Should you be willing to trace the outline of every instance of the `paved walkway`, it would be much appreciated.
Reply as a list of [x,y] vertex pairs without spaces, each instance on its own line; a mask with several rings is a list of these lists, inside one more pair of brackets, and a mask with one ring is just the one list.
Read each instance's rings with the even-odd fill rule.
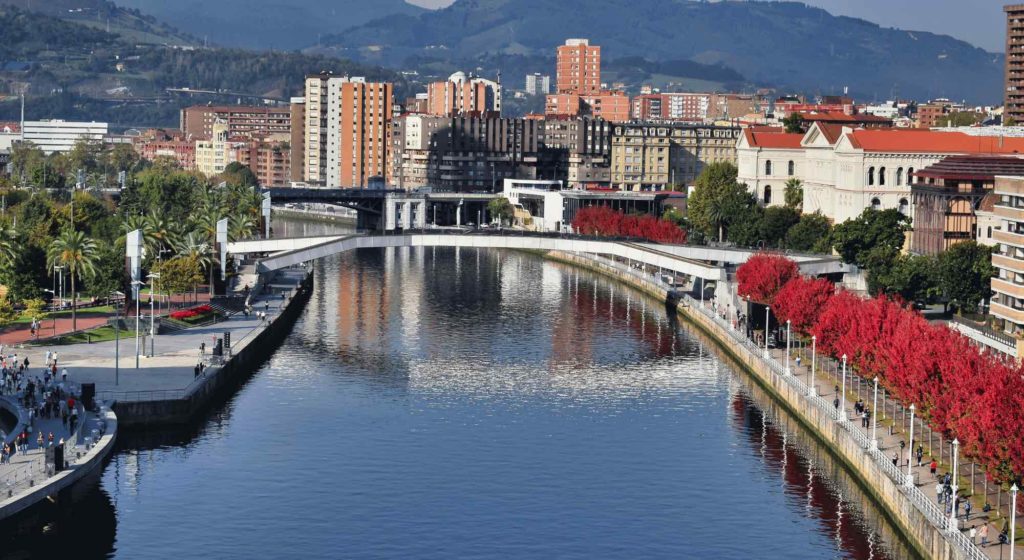
[[[935,475],[931,475],[929,467],[932,457],[928,454],[929,444],[922,440],[919,428],[915,428],[914,449],[923,444],[925,451],[920,468],[910,448],[910,437],[902,428],[902,415],[892,418],[892,401],[887,401],[888,414],[882,410],[882,401],[880,395],[877,432],[878,446],[888,457],[894,457],[902,471],[906,472],[908,463],[912,463],[911,470],[917,485],[928,496],[937,500],[935,489],[939,478],[952,470],[949,454],[945,455],[946,463],[935,458],[940,465]],[[972,527],[978,533],[983,525],[988,525],[988,546],[982,549],[992,559],[1010,555],[1008,546],[1000,546],[998,538],[1006,519],[998,515],[993,502],[993,511],[983,513],[984,499],[980,496],[971,496],[972,510],[969,519],[965,516],[963,504],[959,509],[958,521],[962,531],[967,535]],[[833,361],[818,355],[816,367],[817,374],[813,380],[817,394],[830,401],[839,398],[842,405],[842,380],[841,368]],[[848,373],[846,390],[845,409],[852,424],[863,430],[870,440],[872,433],[871,422],[864,428],[862,415],[855,412],[855,404],[859,397],[867,408],[873,410],[873,385],[862,381],[859,385],[854,385],[852,373]],[[807,383],[811,382],[810,348],[804,348],[799,351],[792,352],[790,362],[793,373]],[[772,350],[773,357],[781,364],[785,364],[785,347]],[[969,477],[969,472],[965,470],[965,460],[961,455],[958,476],[962,482]],[[960,483],[960,496],[969,495],[971,490]],[[1024,559],[1024,547],[1019,544],[1015,554]],[[938,504],[945,511],[949,512],[949,504]],[[802,358],[799,367],[795,361],[798,355]],[[1023,535],[1018,527],[1018,543]],[[900,449],[900,441],[905,442],[906,448]],[[975,540],[980,545],[981,539],[978,535]],[[1005,512],[1007,503],[1002,503]],[[784,337],[780,342],[785,345]]]
[[[195,380],[195,366],[201,360],[209,366],[216,338],[223,337],[225,332],[231,332],[231,346],[236,350],[248,343],[266,324],[253,313],[247,317],[240,313],[213,325],[193,328],[156,336],[152,341],[146,332],[140,333],[139,342],[140,355],[136,369],[136,339],[134,330],[123,331],[119,345],[116,341],[56,346],[24,346],[17,349],[18,358],[28,356],[33,368],[44,364],[46,351],[57,351],[60,370],[67,369],[70,381],[76,384],[89,382],[95,383],[98,398],[104,399],[116,396],[120,400],[149,400],[163,398],[179,398]],[[284,270],[273,282],[274,288],[269,293],[254,296],[253,311],[267,311],[268,322],[278,315],[283,304],[281,294],[284,286],[296,286],[305,276],[304,270]],[[201,356],[199,349],[205,343],[205,355]],[[151,348],[156,352],[152,357],[146,357]],[[115,361],[116,353],[121,357]]]

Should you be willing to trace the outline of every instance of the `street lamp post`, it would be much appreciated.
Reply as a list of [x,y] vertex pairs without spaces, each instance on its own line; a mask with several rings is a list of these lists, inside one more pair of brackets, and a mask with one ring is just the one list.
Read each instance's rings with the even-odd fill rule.
[[138,280],[132,281],[132,283],[136,305],[136,325],[135,348],[136,352],[135,361],[135,368],[139,370],[140,352],[140,306],[139,302],[140,296],[140,286],[144,283]]
[[791,320],[787,319],[786,323],[787,327],[786,353],[785,368],[785,372],[787,375],[791,375],[790,361],[791,345]]
[[770,357],[770,354],[768,344],[769,335],[770,317],[770,307],[766,304],[766,312],[765,335],[764,334],[765,342],[765,350],[764,350],[766,358]]
[[155,280],[160,278],[160,273],[151,273],[147,276],[150,280],[151,293],[150,294],[151,319],[150,332],[150,350],[149,357],[155,357],[155,312],[154,308],[155,302]]
[[1016,504],[1017,496],[1019,489],[1015,482],[1011,487],[1010,491],[1011,495],[1011,508],[1010,531],[1010,542],[1009,540],[1010,548],[1010,560],[1014,560],[1015,538],[1015,526]]
[[63,273],[62,273],[64,266],[54,266],[54,270],[57,271],[58,279],[59,277],[57,284],[59,292],[60,309],[62,310],[64,306],[64,290]]
[[878,384],[879,380],[876,375],[874,378],[874,393],[872,411],[872,439],[871,437],[872,448],[877,449],[878,445],[877,436],[877,413],[878,391]]
[[915,406],[912,402],[909,407],[911,413],[910,422],[907,474],[906,485],[909,487],[913,486],[913,477],[912,473],[913,457],[914,453],[913,449],[914,441],[914,428]]
[[958,452],[959,442],[957,437],[952,441],[953,453],[953,468],[951,484],[952,488],[951,504],[950,525],[950,530],[958,530],[958,525],[956,515],[956,509],[955,505],[958,494]]
[[841,416],[840,417],[841,421],[847,421],[847,414],[845,408],[846,380],[847,374],[847,354],[842,354],[842,372],[843,376],[842,383],[842,388],[840,412]]
[[814,390],[813,391],[814,386],[816,371],[816,335],[812,335],[811,339],[812,341],[812,365],[810,374],[808,382],[808,394],[813,396]]
[[116,312],[117,311],[115,319],[115,385],[119,385],[119,360],[120,324],[120,310],[115,299]]

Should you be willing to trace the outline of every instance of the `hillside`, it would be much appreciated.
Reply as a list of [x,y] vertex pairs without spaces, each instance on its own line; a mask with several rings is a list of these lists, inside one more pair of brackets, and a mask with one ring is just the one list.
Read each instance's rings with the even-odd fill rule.
[[[610,59],[637,56],[656,61],[683,59],[730,68],[756,84],[803,91],[810,94],[840,92],[845,85],[860,99],[884,99],[894,94],[918,98],[947,97],[983,103],[1000,101],[1003,58],[947,36],[885,28],[859,19],[834,16],[825,11],[794,2],[748,2],[744,1],[698,2],[686,0],[468,0],[458,0],[448,8],[416,15],[391,15],[322,40],[337,55],[406,69],[409,58],[442,58],[466,65],[484,54],[552,55],[555,47],[569,37],[587,37],[604,48],[603,56]],[[553,67],[533,71],[553,71]]]
[[[404,94],[410,89],[405,80],[393,72],[340,59],[289,52],[256,52],[233,49],[185,47],[136,43],[131,37],[103,31],[78,23],[8,7],[0,7],[0,81],[0,96],[17,94],[28,84],[27,118],[57,118],[108,121],[116,128],[162,126],[178,126],[177,112],[180,107],[198,103],[258,103],[265,99],[285,100],[301,91],[305,74],[326,70],[341,74],[352,74],[396,82],[396,91]],[[13,97],[0,105],[0,121],[18,117],[19,104]],[[185,88],[215,92],[207,94],[172,92],[168,88]],[[3,69],[8,62],[23,62],[14,68]]]
[[259,49],[295,49],[316,44],[318,34],[326,35],[382,17],[395,14],[414,16],[425,11],[402,0],[137,0],[116,0],[119,5],[137,9],[214,44],[225,46]]
[[109,0],[52,0],[29,2],[22,0],[0,0],[0,8],[7,6],[19,9],[26,9],[30,7],[32,12],[114,33],[136,42],[164,44],[194,44],[196,39],[156,19],[137,10],[120,7]]

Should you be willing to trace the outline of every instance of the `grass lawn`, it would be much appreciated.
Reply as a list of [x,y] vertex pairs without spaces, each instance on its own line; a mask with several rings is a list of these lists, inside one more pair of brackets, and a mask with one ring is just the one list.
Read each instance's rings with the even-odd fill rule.
[[[114,307],[109,305],[105,305],[78,309],[78,317],[93,315],[106,315],[115,313]],[[71,318],[72,314],[71,310],[66,310],[57,312],[43,312],[44,318],[40,321],[44,321],[55,318]],[[12,324],[28,324],[32,322],[33,317],[28,315],[23,315],[12,321]]]
[[[57,339],[52,339],[40,343],[49,346],[75,344],[90,342],[102,342],[115,340],[115,329],[110,326],[105,326],[94,329],[61,336]],[[127,329],[121,329],[120,336],[122,340],[134,337],[134,331]]]

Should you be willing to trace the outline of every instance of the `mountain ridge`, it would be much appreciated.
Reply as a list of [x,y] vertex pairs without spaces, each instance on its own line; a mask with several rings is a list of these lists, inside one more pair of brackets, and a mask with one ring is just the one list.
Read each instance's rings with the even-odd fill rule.
[[989,52],[949,36],[882,27],[862,19],[840,16],[797,2],[752,2],[732,0],[711,3],[686,0],[563,0],[556,4],[541,0],[458,0],[448,7],[415,15],[390,15],[322,39],[337,54],[398,68],[412,55],[441,57],[467,64],[484,54],[553,54],[555,47],[569,37],[587,37],[603,47],[603,57],[642,56],[651,60],[684,59],[731,68],[758,85],[797,90],[811,94],[840,92],[846,86],[861,99],[884,99],[896,95],[925,99],[939,96],[993,104],[1001,99],[1003,54]]

